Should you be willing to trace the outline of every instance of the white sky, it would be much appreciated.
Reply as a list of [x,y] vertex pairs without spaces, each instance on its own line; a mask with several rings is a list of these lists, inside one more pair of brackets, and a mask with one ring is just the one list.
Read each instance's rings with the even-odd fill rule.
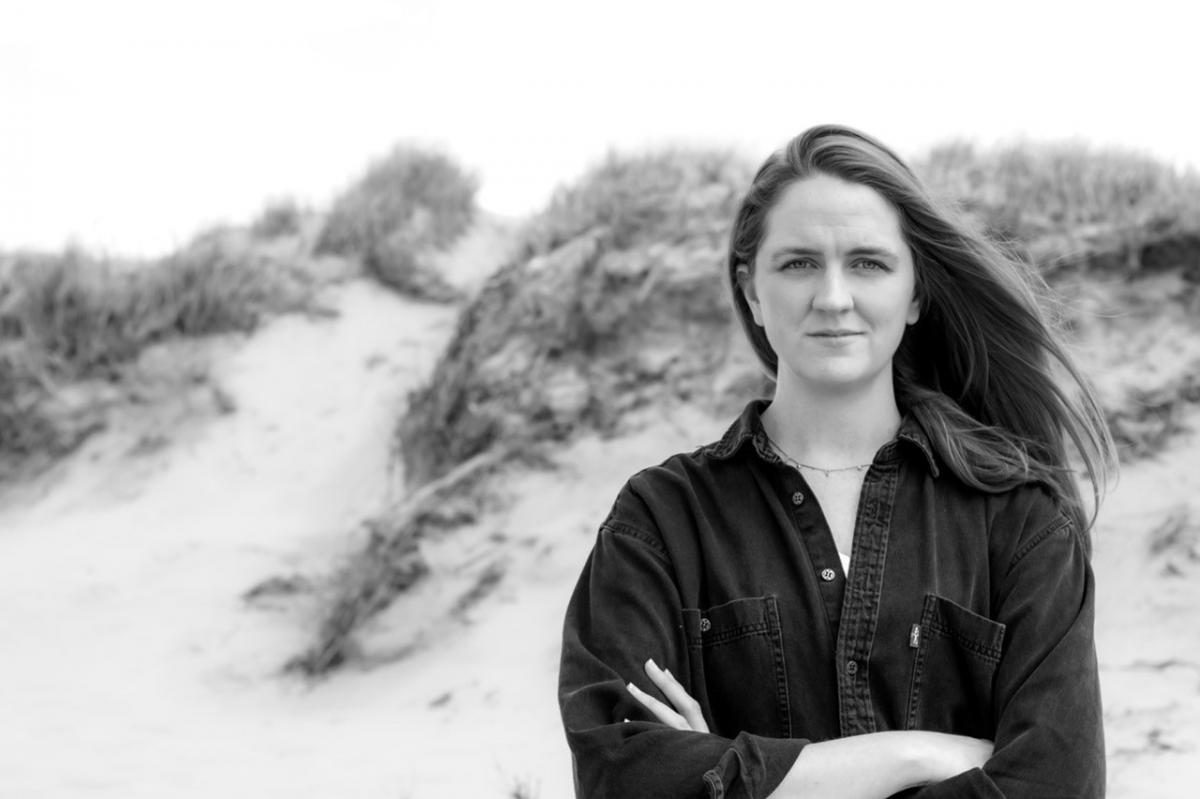
[[538,209],[556,184],[572,179],[609,149],[669,143],[727,143],[759,160],[793,134],[818,121],[854,124],[910,155],[939,140],[959,135],[985,142],[1017,136],[1078,138],[1150,151],[1178,164],[1200,165],[1194,29],[1184,3],[1008,2],[702,2],[523,0],[158,1],[148,0],[0,0],[0,247],[59,247],[68,240],[119,254],[156,254],[182,244],[204,225],[249,221],[268,199],[288,195],[320,206],[398,140],[440,145],[482,177],[481,205],[515,215]]

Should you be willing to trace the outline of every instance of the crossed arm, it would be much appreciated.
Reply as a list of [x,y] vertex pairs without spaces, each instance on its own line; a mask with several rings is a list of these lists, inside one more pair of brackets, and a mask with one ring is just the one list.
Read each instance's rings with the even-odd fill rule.
[[[769,799],[834,795],[848,799],[882,799],[906,789],[944,780],[983,765],[993,753],[992,741],[942,733],[919,731],[888,731],[808,744]],[[631,682],[627,686],[628,692],[660,722],[675,729],[707,733],[708,729],[699,705],[667,670],[662,669],[652,660],[647,660],[644,667],[646,675],[669,701],[669,705],[647,694]]]
[[742,732],[731,738],[708,733],[691,697],[672,676],[649,669],[641,687],[663,693],[657,705],[625,687],[642,663],[635,653],[650,654],[673,667],[686,662],[686,641],[674,614],[662,611],[678,601],[678,592],[662,553],[631,533],[603,530],[568,610],[560,679],[560,699],[580,796],[697,796],[704,792],[713,797],[774,797],[819,796],[833,788],[838,796],[885,797],[917,785],[922,799],[948,796],[1104,796],[1104,749],[1092,631],[1093,583],[1082,544],[1069,525],[1054,524],[1024,538],[1016,552],[1005,554],[993,594],[994,616],[1007,625],[1005,657],[996,674],[997,716],[993,748],[990,742],[925,731],[890,731],[824,741],[773,738]]

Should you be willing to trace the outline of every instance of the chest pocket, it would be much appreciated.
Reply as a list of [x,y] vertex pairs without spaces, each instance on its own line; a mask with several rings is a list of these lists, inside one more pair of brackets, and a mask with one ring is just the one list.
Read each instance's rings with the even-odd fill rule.
[[910,689],[906,728],[944,732],[984,738],[993,738],[995,728],[993,689],[995,671],[1002,655],[1005,625],[982,616],[940,596],[926,593],[919,630],[910,637],[910,644],[917,644]]
[[683,622],[689,650],[692,682],[696,699],[710,710],[712,731],[730,738],[743,731],[771,737],[787,737],[791,735],[783,641],[777,601],[774,596],[736,599],[707,609],[683,609]]

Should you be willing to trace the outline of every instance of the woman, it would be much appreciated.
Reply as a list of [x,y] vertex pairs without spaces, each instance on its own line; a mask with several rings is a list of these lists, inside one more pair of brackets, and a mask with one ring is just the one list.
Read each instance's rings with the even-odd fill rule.
[[605,522],[567,610],[560,676],[560,700],[580,796],[885,797],[911,788],[917,796],[1101,796],[1104,789],[1103,736],[1093,632],[1094,589],[1087,544],[1089,519],[1068,467],[1068,442],[1081,454],[1094,487],[1102,485],[1113,449],[1096,404],[1040,309],[1033,275],[933,203],[913,173],[885,146],[852,129],[822,125],[797,137],[760,168],[735,220],[727,266],[736,309],[756,354],[777,385],[771,402],[753,401],[721,440],[631,477]]

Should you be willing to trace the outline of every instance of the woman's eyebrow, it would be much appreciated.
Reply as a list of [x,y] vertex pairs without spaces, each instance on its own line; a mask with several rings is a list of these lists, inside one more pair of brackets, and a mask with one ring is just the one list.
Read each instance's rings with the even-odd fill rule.
[[864,255],[894,259],[898,257],[894,251],[885,247],[877,246],[859,246],[849,250],[847,255]]
[[[870,256],[895,259],[899,256],[891,249],[881,246],[865,245],[851,248],[846,254],[852,256]],[[823,256],[823,251],[817,248],[802,246],[785,246],[771,251],[771,258],[775,259],[780,257],[797,255],[806,256]]]
[[820,256],[823,252],[817,248],[801,246],[785,246],[773,250],[771,254],[771,258],[778,258],[784,256],[798,255],[805,256]]

